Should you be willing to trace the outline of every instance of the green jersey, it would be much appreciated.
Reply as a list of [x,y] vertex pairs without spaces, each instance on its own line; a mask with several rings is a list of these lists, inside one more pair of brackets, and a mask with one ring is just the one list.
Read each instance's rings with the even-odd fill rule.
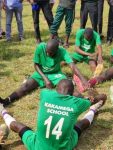
[[78,116],[83,112],[89,108],[91,104],[89,100],[76,97],[68,95],[63,95],[58,93],[58,92],[46,89],[41,92],[40,100],[40,107],[38,115],[37,124],[37,130],[34,134],[29,131],[25,132],[22,138],[23,141],[29,150],[46,150],[44,149],[53,150],[72,150],[76,145],[78,141],[78,136],[77,132],[73,129],[75,124],[76,124]]
[[85,29],[81,29],[77,31],[79,32],[76,33],[76,37],[75,44],[76,46],[80,47],[80,49],[86,52],[90,53],[94,53],[95,51],[95,47],[96,45],[100,45],[101,43],[100,37],[98,33],[94,31],[93,32],[93,36],[92,40],[89,41],[85,39],[84,34]]
[[48,44],[44,43],[42,43],[38,45],[36,49],[33,61],[41,66],[41,68],[42,72],[47,74],[59,72],[61,71],[60,62],[62,61],[66,61],[67,65],[68,64],[73,62],[72,58],[71,58],[66,50],[62,47],[60,47],[58,48],[56,56],[53,58],[49,57],[46,52],[46,45]]

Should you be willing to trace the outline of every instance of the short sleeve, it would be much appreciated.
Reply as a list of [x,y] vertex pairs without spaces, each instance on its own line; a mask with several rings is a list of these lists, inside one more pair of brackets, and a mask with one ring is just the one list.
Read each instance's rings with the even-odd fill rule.
[[78,98],[77,110],[78,108],[77,114],[79,115],[88,109],[91,105],[91,103],[88,99]]
[[96,42],[96,45],[101,45],[101,41],[100,36],[97,32],[94,31],[95,38]]
[[40,54],[42,51],[45,44],[46,43],[42,43],[40,44],[36,47],[36,49],[34,55],[33,62],[36,63],[40,63]]
[[75,44],[76,46],[80,46],[80,41],[82,33],[81,29],[80,31],[79,29],[76,34]]
[[62,56],[64,61],[68,64],[72,63],[73,61],[71,57],[66,49],[62,48],[61,51],[62,49]]

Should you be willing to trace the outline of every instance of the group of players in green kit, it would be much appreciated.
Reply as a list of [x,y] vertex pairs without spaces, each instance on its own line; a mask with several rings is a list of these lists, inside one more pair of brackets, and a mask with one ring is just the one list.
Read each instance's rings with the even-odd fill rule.
[[[75,48],[75,52],[70,55],[67,50],[60,46],[59,47],[59,43],[56,39],[52,39],[45,43],[41,43],[37,45],[33,59],[35,71],[20,87],[4,99],[0,97],[0,113],[4,120],[7,127],[17,133],[18,133],[25,146],[29,150],[46,150],[44,149],[53,150],[74,150],[77,144],[79,138],[83,130],[89,127],[91,124],[97,111],[102,107],[108,97],[104,94],[99,94],[93,97],[93,91],[92,87],[104,81],[109,80],[113,78],[113,68],[110,68],[105,72],[100,75],[93,78],[88,81],[84,77],[74,63],[84,61],[90,65],[92,71],[94,72],[98,64],[102,64],[103,61],[102,56],[102,50],[100,37],[98,33],[89,28],[78,30],[76,35]],[[40,95],[40,105],[37,117],[37,129],[35,132],[27,126],[19,122],[9,114],[5,108],[9,105],[27,94],[38,87],[46,87],[46,89],[41,90]],[[68,79],[61,69],[61,61],[65,61],[67,65],[71,68],[72,74],[77,76],[80,80],[84,89],[84,91],[88,90],[90,94],[86,97],[83,97],[81,92],[75,90],[72,80]],[[87,110],[89,111],[85,115],[82,120],[78,122],[77,120],[80,114]],[[52,89],[52,88],[56,86],[56,89]],[[4,137],[2,134],[0,136]],[[111,58],[112,61],[112,55]]]

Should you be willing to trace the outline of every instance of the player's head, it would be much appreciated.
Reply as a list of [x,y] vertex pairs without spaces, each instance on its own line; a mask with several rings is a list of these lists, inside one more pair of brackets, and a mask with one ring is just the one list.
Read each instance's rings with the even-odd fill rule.
[[86,28],[84,32],[84,35],[85,39],[89,41],[92,40],[93,36],[93,29],[91,28]]
[[57,88],[57,92],[64,95],[73,95],[74,90],[74,86],[71,80],[65,79],[63,79],[58,83]]
[[59,45],[58,41],[54,39],[52,39],[48,41],[46,49],[46,52],[48,56],[53,57],[56,55]]

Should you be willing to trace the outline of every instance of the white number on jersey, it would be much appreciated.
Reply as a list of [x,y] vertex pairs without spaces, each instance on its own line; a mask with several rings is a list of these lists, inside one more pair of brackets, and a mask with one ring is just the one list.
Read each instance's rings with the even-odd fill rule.
[[[64,120],[64,118],[61,118],[57,123],[53,129],[51,134],[53,135],[57,135],[56,136],[57,141],[62,134],[62,130],[61,132]],[[50,130],[53,117],[51,115],[46,121],[45,119],[44,125],[47,125],[46,134],[46,138],[49,138],[50,134]]]

